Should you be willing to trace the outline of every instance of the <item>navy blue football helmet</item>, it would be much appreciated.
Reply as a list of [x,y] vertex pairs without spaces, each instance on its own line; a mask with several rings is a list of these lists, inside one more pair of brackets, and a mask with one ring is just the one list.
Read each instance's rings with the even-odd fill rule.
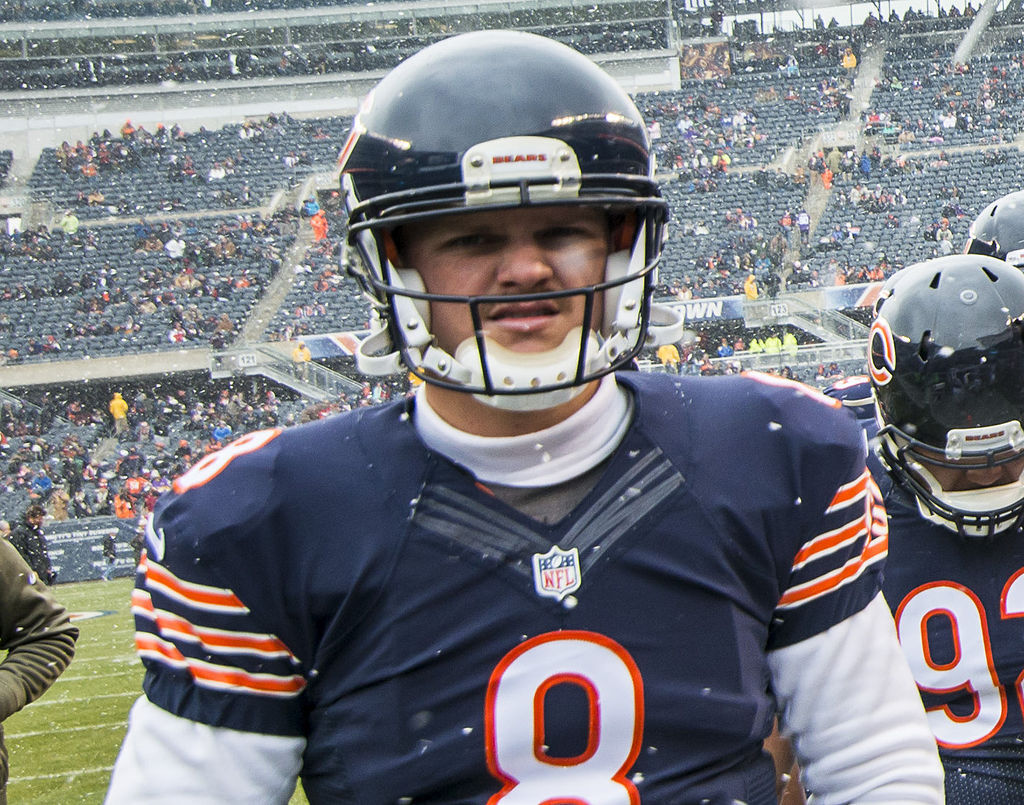
[[[347,270],[359,280],[374,305],[373,331],[356,356],[364,373],[383,374],[399,370],[400,362],[426,382],[479,395],[488,404],[515,409],[546,408],[568,398],[590,381],[630,363],[642,348],[682,338],[681,317],[652,305],[656,266],[664,243],[667,206],[654,179],[654,163],[645,123],[625,90],[585,56],[555,41],[522,32],[486,31],[457,36],[427,47],[391,71],[367,97],[341,156],[342,187],[348,218]],[[634,241],[609,257],[603,283],[570,291],[586,297],[587,320],[569,348],[528,366],[496,369],[498,350],[480,330],[452,355],[439,347],[429,327],[430,302],[467,304],[479,323],[479,305],[495,302],[498,297],[444,296],[427,293],[417,271],[394,266],[388,255],[388,233],[402,225],[452,214],[540,205],[587,205],[606,209],[610,217],[625,216],[636,225]],[[505,301],[535,301],[547,293],[501,297]],[[604,321],[590,321],[594,310],[604,307]],[[597,294],[603,294],[603,306],[594,305]]]
[[873,393],[870,380],[866,375],[851,375],[840,379],[824,389],[825,395],[840,400],[844,408],[850,410],[859,421],[875,422],[875,411]]
[[987,206],[977,217],[970,227],[969,237],[965,247],[965,253],[989,255],[1010,263],[1018,268],[1024,268],[1024,191],[1018,191],[1006,195]]
[[945,489],[936,478],[940,470],[976,469],[1011,465],[1016,476],[1016,463],[1024,463],[1024,274],[996,258],[976,255],[952,255],[913,265],[895,274],[885,285],[871,330],[869,364],[879,423],[879,455],[895,482],[916,498],[922,515],[967,537],[989,537],[1019,525],[1024,514],[1024,484],[1019,478],[983,488]]

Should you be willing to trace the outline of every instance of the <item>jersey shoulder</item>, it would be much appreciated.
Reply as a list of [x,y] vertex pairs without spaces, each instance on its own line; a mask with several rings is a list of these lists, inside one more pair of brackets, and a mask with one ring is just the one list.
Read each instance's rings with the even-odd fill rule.
[[172,489],[159,500],[154,511],[154,528],[188,537],[193,544],[205,535],[238,529],[254,531],[255,524],[289,508],[319,510],[328,507],[357,511],[372,489],[387,489],[381,484],[394,483],[394,462],[380,461],[381,456],[398,451],[409,460],[401,466],[406,469],[415,464],[417,439],[401,402],[348,412],[294,427],[266,429],[247,434],[200,460],[174,481]]
[[739,375],[702,377],[626,374],[617,377],[634,390],[643,416],[654,419],[663,418],[673,427],[684,426],[689,440],[705,437],[712,433],[732,444],[747,444],[749,449],[767,442],[773,444],[782,436],[789,446],[800,445],[815,451],[833,451],[841,447],[855,457],[866,452],[864,435],[854,419],[843,412],[842,403],[805,384],[768,374],[748,372]]

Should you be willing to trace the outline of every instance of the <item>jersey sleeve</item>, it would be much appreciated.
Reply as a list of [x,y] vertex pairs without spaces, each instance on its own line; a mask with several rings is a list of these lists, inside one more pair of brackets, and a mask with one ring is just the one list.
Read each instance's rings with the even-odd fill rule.
[[885,512],[880,493],[869,471],[858,464],[859,474],[839,486],[815,528],[794,556],[787,586],[779,600],[774,618],[773,647],[793,643],[862,609],[879,592],[881,571],[887,554],[888,530]]
[[175,716],[157,707],[143,697],[136,702],[130,713],[128,732],[117,758],[105,800],[105,805],[175,805],[186,802],[196,805],[216,805],[227,802],[246,802],[285,805],[294,791],[306,740],[300,738],[265,735],[210,726]]
[[794,497],[788,515],[783,507],[773,522],[773,543],[780,580],[780,593],[771,625],[768,648],[775,649],[798,642],[826,630],[863,609],[878,594],[888,543],[887,519],[880,492],[866,464],[867,440],[853,418],[842,411],[839,402],[805,386],[769,377],[759,382],[776,387],[771,399],[778,419],[769,423],[790,441],[787,462],[792,478],[786,478],[781,469],[776,483]]
[[[132,597],[137,650],[146,670],[143,688],[150,702],[173,715],[212,726],[272,735],[297,736],[302,734],[302,695],[307,683],[305,663],[258,608],[268,602],[253,600],[251,577],[274,572],[264,546],[280,542],[274,532],[275,505],[280,493],[274,479],[275,440],[279,430],[252,433],[203,460],[175,482],[174,490],[159,502],[146,529],[146,540]],[[246,585],[247,601],[240,597],[235,582]]]
[[804,782],[815,795],[814,801],[825,803],[915,803],[933,805],[943,802],[943,773],[933,737],[913,679],[897,641],[892,619],[883,597],[879,593],[865,608],[824,632],[768,654],[772,686],[778,700],[783,733],[793,738]]

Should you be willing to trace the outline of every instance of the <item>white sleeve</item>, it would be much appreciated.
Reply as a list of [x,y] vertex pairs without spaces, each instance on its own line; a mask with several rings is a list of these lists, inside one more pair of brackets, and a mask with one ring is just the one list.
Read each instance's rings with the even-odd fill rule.
[[133,706],[130,714],[128,731],[115,764],[105,801],[107,805],[212,805],[236,803],[286,804],[294,792],[306,739],[266,735],[214,727],[181,718],[159,708],[141,696]]
[[942,768],[920,696],[896,637],[892,616],[881,593],[868,606],[823,633],[768,654],[773,686],[778,700],[783,734],[793,740],[805,785],[814,795],[809,802],[819,805],[837,805],[849,803],[944,803]]

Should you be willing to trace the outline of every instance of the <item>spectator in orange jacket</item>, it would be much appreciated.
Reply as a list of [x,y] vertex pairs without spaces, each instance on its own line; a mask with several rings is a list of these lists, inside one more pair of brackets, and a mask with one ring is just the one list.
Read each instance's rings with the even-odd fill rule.
[[324,210],[320,210],[311,217],[311,224],[315,241],[321,241],[327,236],[328,222]]

